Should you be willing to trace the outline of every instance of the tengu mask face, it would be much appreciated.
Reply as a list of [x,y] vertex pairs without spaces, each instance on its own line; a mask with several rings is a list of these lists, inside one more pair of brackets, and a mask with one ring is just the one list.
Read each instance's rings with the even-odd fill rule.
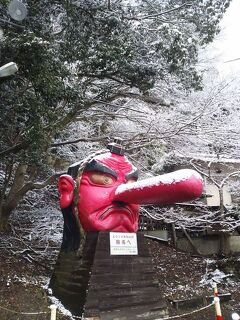
[[136,183],[130,183],[137,180],[137,171],[127,159],[114,145],[112,151],[95,157],[85,166],[84,170],[78,165],[69,166],[68,174],[62,175],[59,180],[58,188],[60,195],[60,204],[64,217],[66,216],[66,209],[71,209],[72,214],[75,214],[75,206],[77,206],[79,218],[82,226],[85,231],[106,231],[129,232],[136,232],[138,227],[139,204],[148,205],[166,205],[193,200],[201,196],[203,189],[203,179],[196,171],[188,169],[184,169],[158,176],[148,178]]
[[133,182],[137,180],[137,169],[127,160],[125,156],[114,154],[109,152],[99,156],[95,157],[85,168],[81,177],[79,191],[79,196],[80,200],[78,204],[78,211],[81,224],[85,231],[105,231],[128,232],[136,232],[138,227],[139,205],[122,203],[114,200],[115,191],[119,185]]

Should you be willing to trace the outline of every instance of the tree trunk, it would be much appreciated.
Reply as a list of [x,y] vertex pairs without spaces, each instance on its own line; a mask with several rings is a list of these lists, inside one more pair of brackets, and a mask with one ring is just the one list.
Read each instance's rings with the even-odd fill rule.
[[13,182],[8,193],[2,199],[0,203],[0,231],[6,231],[8,228],[8,221],[10,216],[13,211],[17,206],[22,199],[24,195],[21,191],[24,185],[25,180],[25,176],[27,169],[28,166],[19,164],[17,168],[15,173]]
[[1,204],[0,205],[0,232],[2,232],[7,231],[9,227],[8,223],[9,217],[12,211],[11,208],[7,207],[3,203]]
[[0,205],[0,231],[7,231],[9,226],[8,227],[8,222],[9,218],[12,213],[16,208],[21,200],[22,200],[23,196],[19,196],[19,195],[14,198],[4,200]]

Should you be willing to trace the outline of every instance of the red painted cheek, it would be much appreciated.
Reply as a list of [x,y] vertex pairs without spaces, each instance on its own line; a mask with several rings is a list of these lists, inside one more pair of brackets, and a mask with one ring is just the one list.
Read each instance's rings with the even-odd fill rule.
[[89,179],[89,177],[86,173],[82,178],[79,191],[80,197],[78,208],[80,221],[85,231],[107,231],[130,232],[136,232],[138,227],[139,206],[131,204],[126,205],[113,202],[113,198],[116,188],[121,184],[119,180],[115,182],[112,186],[97,186],[92,184]]
[[95,224],[99,218],[102,212],[108,207],[112,205],[113,194],[116,189],[118,185],[115,185],[111,187],[108,187],[92,185],[87,177],[83,177],[81,183],[79,191],[80,199],[78,207],[79,215],[80,220],[83,227],[86,231],[95,231]]
[[81,184],[79,192],[80,196],[79,208],[83,214],[89,212],[95,212],[98,208],[98,210],[105,207],[106,206],[111,204],[112,202],[114,191],[116,190],[117,186],[111,187],[106,187],[94,186],[87,183],[82,183],[84,184]]

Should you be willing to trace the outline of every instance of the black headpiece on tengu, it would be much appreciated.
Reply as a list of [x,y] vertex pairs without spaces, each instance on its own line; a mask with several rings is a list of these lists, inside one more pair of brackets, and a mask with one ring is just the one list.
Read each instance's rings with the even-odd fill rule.
[[118,137],[115,137],[112,142],[107,145],[107,147],[110,151],[112,153],[119,155],[124,155],[124,151],[125,151],[122,144],[123,144],[123,139]]

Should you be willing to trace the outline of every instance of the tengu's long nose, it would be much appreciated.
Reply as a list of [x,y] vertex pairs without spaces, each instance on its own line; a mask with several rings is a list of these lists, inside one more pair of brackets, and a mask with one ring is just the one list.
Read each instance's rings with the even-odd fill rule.
[[139,204],[143,205],[144,204],[167,205],[176,203],[177,202],[181,202],[190,201],[200,197],[202,193],[203,189],[203,180],[199,173],[193,170],[189,169],[183,169],[174,172],[142,180],[128,184],[122,184],[116,189],[113,201],[121,201],[126,203]]

